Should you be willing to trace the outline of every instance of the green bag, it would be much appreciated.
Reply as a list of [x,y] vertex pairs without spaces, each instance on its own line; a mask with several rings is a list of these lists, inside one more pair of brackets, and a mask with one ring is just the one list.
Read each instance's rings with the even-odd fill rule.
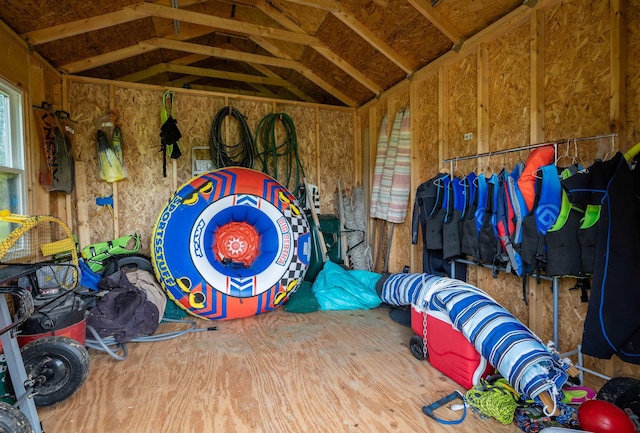
[[139,252],[141,244],[140,234],[136,233],[132,235],[127,235],[113,240],[90,245],[82,249],[81,254],[92,271],[98,273],[102,272],[109,259],[113,256],[118,255],[127,255]]

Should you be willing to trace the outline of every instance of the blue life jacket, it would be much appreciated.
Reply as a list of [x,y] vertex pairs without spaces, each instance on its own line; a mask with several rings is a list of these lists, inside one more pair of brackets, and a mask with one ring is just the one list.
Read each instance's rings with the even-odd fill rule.
[[553,163],[540,168],[542,180],[542,186],[540,191],[539,200],[534,211],[536,218],[536,224],[540,234],[546,234],[547,230],[553,226],[559,216],[561,205],[561,194],[562,188],[557,168]]
[[509,231],[509,244],[508,252],[513,272],[520,277],[523,273],[523,265],[520,253],[522,238],[522,224],[524,216],[528,213],[526,203],[519,189],[518,182],[520,176],[524,168],[524,163],[520,162],[515,166],[513,171],[509,175],[507,179],[507,188],[512,214],[510,218]]

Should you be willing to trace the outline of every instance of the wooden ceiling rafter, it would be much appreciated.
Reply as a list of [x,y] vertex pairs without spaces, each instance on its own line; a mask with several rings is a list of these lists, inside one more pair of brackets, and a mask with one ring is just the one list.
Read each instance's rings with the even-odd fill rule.
[[[118,11],[103,14],[75,21],[24,33],[20,35],[30,46],[34,46],[102,29],[144,18],[151,16],[143,11],[137,11],[130,8],[124,8]],[[181,7],[187,7],[204,2],[202,0],[194,0],[184,1]],[[159,0],[153,3],[162,5],[166,4],[170,4],[170,0]]]
[[[187,66],[209,58],[211,56],[200,54],[190,54],[165,63],[158,64],[137,72],[123,76],[118,78],[119,81],[138,82],[145,80],[169,71],[170,67],[166,65],[174,65]],[[251,67],[266,77],[283,80],[283,87],[303,101],[310,102],[317,102],[299,89],[291,82],[282,78],[277,74],[266,67],[253,63],[248,63]],[[187,75],[173,80],[167,83],[178,83],[177,87],[183,87],[181,86],[203,78],[199,75]]]
[[169,7],[152,3],[139,3],[123,8],[144,12],[157,17],[196,24],[226,31],[236,34],[253,35],[266,37],[274,39],[308,45],[318,44],[319,42],[316,37],[306,34],[301,34],[281,29],[259,25],[232,19],[223,18],[203,13]]
[[[357,105],[355,101],[331,85],[312,71],[312,70],[308,68],[303,72],[300,73],[309,80],[350,107],[354,107]],[[253,37],[252,39],[254,42],[273,55],[286,59],[292,59],[288,54],[284,53],[281,49],[265,38]]]
[[[288,80],[284,80],[289,83],[288,86],[284,86],[288,91],[303,101],[313,103],[317,102],[316,100],[305,93],[298,88],[292,83]],[[268,77],[278,78],[282,79],[279,75],[268,68],[262,65],[251,63],[248,64],[257,71]]]
[[432,5],[431,0],[408,0],[408,2],[437,28],[451,40],[456,47],[460,47],[463,43],[464,39],[460,31],[448,20]]
[[343,102],[347,105],[353,107],[357,105],[355,101],[319,77],[306,66],[297,61],[289,59],[272,57],[219,48],[187,42],[173,40],[166,38],[157,38],[138,44],[149,45],[153,47],[206,55],[225,59],[250,63],[254,63],[294,70],[298,72],[327,92]]
[[209,68],[200,67],[165,63],[166,70],[167,72],[176,73],[187,75],[195,75],[203,77],[212,78],[256,84],[284,87],[289,85],[289,82],[280,78],[263,77],[256,75],[220,70]]
[[[381,86],[376,83],[358,70],[332,51],[329,47],[320,42],[316,44],[308,46],[313,49],[353,78],[376,95],[380,94],[383,90]],[[284,27],[297,34],[304,35],[309,35],[303,29],[271,5],[262,0],[255,0],[255,6],[268,16]]]
[[[333,0],[286,0],[295,3],[325,10],[337,18],[353,31],[361,37],[368,43],[399,67],[405,71],[408,75],[412,75],[415,71],[416,67],[379,37],[365,25],[359,21],[353,13]],[[267,3],[263,0],[257,0],[257,6],[260,7],[259,3]]]
[[[343,59],[315,37],[307,33],[272,6],[261,0],[247,0],[241,3],[257,8],[288,30],[284,30],[171,7],[168,0],[161,0],[154,2],[142,2],[123,7],[120,11],[113,12],[22,34],[27,43],[33,46],[109,27],[147,17],[156,17],[182,21],[206,27],[211,30],[191,29],[190,33],[183,32],[179,35],[166,35],[163,39],[178,40],[182,41],[220,30],[246,35],[260,45],[264,46],[266,38],[298,43],[311,47],[328,60],[353,78],[375,95],[382,93],[382,87]],[[63,65],[57,68],[66,73],[75,74],[152,51],[158,49],[157,42],[158,38],[153,38],[134,45]],[[350,27],[405,71],[413,71],[413,67],[363,26],[352,20]],[[351,101],[348,105],[352,105],[353,100],[342,93],[312,71],[293,67],[304,76],[329,93],[346,103],[345,99]],[[165,72],[162,66],[156,65],[121,78],[127,81],[138,81]],[[336,8],[336,12],[343,21],[349,21],[348,14]],[[317,4],[324,9],[336,2],[321,1]],[[184,7],[203,2],[203,0],[192,0],[180,6]],[[310,98],[296,88],[293,92],[299,96],[304,95],[304,101]],[[275,45],[271,44],[271,51],[273,56]],[[272,66],[292,68],[281,64]],[[279,49],[280,58],[284,53]]]
[[198,12],[189,11],[182,9],[177,10],[170,7],[149,3],[140,3],[126,7],[138,11],[142,11],[151,15],[168,19],[173,19],[211,27],[234,33],[285,41],[309,46],[315,50],[374,93],[378,94],[383,91],[382,87],[352,66],[314,36],[307,33],[279,12],[270,6],[263,11],[273,18],[278,17],[276,21],[281,24],[287,21],[293,30],[285,30],[253,24],[237,20],[218,17]]
[[158,49],[159,47],[153,45],[154,38],[131,46],[109,52],[89,58],[70,63],[59,67],[62,72],[69,74],[74,74],[112,63],[132,57],[153,51]]

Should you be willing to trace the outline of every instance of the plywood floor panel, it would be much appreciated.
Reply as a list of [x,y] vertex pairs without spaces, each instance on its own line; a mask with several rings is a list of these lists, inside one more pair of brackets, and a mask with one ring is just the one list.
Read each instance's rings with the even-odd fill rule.
[[[212,323],[197,318],[198,327],[217,326],[217,331],[191,333],[175,339],[150,343],[129,343],[129,358],[119,362],[105,353],[91,350],[91,371],[87,382],[74,396],[55,406],[37,409],[46,433],[214,433],[257,433],[422,432],[437,433],[454,431],[459,432],[515,433],[521,431],[514,425],[504,426],[492,419],[483,420],[471,412],[462,424],[455,426],[439,424],[422,413],[422,406],[431,403],[461,387],[431,367],[428,362],[415,359],[407,348],[412,329],[393,322],[386,307],[367,311],[326,311],[304,314],[288,313],[282,309],[250,318]],[[161,324],[158,333],[178,329],[177,325]]]

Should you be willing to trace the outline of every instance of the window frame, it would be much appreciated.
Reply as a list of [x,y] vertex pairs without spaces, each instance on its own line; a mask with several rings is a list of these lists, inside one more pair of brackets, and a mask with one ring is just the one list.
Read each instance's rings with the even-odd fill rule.
[[7,127],[8,143],[9,141],[7,160],[7,165],[0,165],[0,172],[17,177],[17,191],[15,191],[17,198],[17,204],[9,210],[13,213],[26,214],[28,209],[27,194],[27,164],[26,157],[27,153],[25,137],[26,126],[25,121],[26,117],[24,112],[25,102],[25,92],[7,80],[0,76],[0,93],[8,97],[9,115],[9,121]]

